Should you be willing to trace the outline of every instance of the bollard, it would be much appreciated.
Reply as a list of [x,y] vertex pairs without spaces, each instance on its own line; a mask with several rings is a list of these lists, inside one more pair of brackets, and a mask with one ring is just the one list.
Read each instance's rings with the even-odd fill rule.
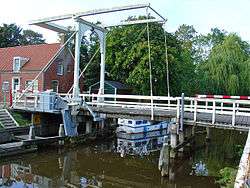
[[[58,133],[59,137],[64,137],[65,135],[64,124],[60,124],[59,128],[59,132]],[[64,140],[59,140],[59,145],[64,145]]]
[[61,137],[64,137],[65,135],[64,124],[60,124],[59,131],[58,135]]
[[29,140],[35,139],[35,132],[33,124],[31,127],[30,125],[29,134]]

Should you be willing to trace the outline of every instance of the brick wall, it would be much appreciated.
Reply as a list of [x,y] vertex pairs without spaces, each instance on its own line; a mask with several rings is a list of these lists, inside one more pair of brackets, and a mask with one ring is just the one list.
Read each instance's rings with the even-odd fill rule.
[[[9,102],[10,91],[12,88],[12,78],[15,77],[20,78],[20,91],[24,90],[25,88],[26,81],[30,80],[31,81],[33,80],[40,71],[29,71],[17,73],[13,73],[12,71],[7,71],[5,72],[0,72],[0,78],[1,76],[0,83],[1,90],[0,97],[0,101],[3,102],[4,98],[4,94],[6,97],[6,101]],[[5,81],[9,82],[9,91],[7,92],[3,92],[2,90],[2,86],[3,82],[7,82]],[[42,91],[43,87],[42,75],[40,75],[40,76],[38,79],[38,90],[41,91]]]
[[[74,63],[72,58],[70,54],[66,51],[64,51],[52,64],[45,72],[44,75],[44,90],[51,89],[52,89],[52,81],[54,80],[58,81],[58,92],[61,93],[67,93],[71,87],[73,83],[74,67]],[[57,71],[59,64],[62,64],[63,66],[63,74],[58,76]]]

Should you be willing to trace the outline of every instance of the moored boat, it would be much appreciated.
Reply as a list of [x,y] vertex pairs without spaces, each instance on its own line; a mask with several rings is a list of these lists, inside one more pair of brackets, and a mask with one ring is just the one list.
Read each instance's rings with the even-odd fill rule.
[[157,123],[153,123],[147,120],[141,120],[125,119],[119,118],[118,120],[118,124],[119,126],[116,131],[117,133],[122,132],[130,134],[143,133],[154,131],[167,129],[170,123],[170,122],[165,121]]

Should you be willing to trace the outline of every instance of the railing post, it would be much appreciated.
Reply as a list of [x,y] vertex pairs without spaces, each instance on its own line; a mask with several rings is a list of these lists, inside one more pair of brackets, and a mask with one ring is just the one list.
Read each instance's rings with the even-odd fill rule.
[[151,120],[154,120],[154,106],[153,97],[151,95]]
[[205,104],[206,108],[204,109],[208,110],[208,101],[206,100]]
[[212,124],[215,124],[216,112],[216,103],[217,102],[213,101],[213,106],[212,119]]
[[27,97],[25,92],[24,97],[24,105],[26,109],[27,106]]
[[196,123],[197,119],[197,99],[195,97],[194,102],[194,123]]
[[37,108],[38,106],[38,94],[35,94],[34,107]]
[[177,102],[177,110],[176,115],[177,113],[176,118],[177,132],[178,135],[179,133],[179,129],[180,115],[180,100],[178,97]]
[[237,103],[233,102],[233,108],[232,121],[232,126],[235,126],[236,112],[236,104]]
[[184,93],[182,93],[181,98],[181,110],[180,119],[181,117],[180,122],[180,130],[183,131],[184,117]]

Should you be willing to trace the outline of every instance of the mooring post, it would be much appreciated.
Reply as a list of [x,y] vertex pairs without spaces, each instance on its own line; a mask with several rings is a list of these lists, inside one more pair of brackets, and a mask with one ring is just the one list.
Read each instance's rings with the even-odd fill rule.
[[57,134],[61,137],[64,137],[65,135],[64,124],[60,124],[59,129],[59,133]]
[[88,134],[92,133],[92,121],[86,121],[86,134]]
[[161,172],[161,176],[167,176],[169,173],[169,169],[170,153],[170,146],[168,142],[168,137],[166,136],[165,135],[164,140],[163,146],[161,150],[158,164],[158,168]]
[[35,135],[34,124],[34,115],[32,112],[31,119],[31,125],[29,131],[29,140],[35,139]]

